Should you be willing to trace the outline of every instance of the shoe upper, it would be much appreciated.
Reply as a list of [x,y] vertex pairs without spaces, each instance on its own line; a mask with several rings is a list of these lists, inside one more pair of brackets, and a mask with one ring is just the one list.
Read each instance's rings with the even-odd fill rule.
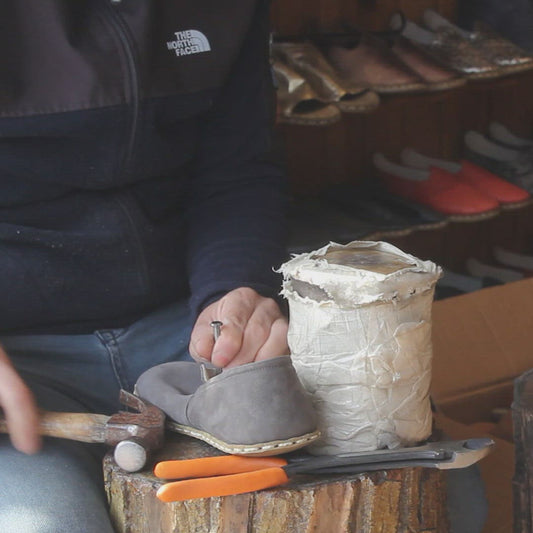
[[200,365],[193,362],[170,362],[151,368],[139,377],[135,389],[137,394],[160,408],[175,422],[204,432],[223,442],[237,445],[264,443],[289,439],[314,432],[317,428],[317,419],[310,397],[304,389],[288,355],[251,363],[224,370],[207,381],[202,382]]
[[463,159],[461,166],[460,177],[472,186],[484,191],[489,195],[497,200],[501,203],[509,203],[526,201],[531,195],[524,189],[471,162]]
[[451,215],[456,214],[468,215],[488,212],[499,208],[499,203],[483,193],[462,182],[449,172],[433,167],[429,172],[429,176],[427,180],[420,181],[401,178],[388,173],[383,173],[382,178],[389,190],[394,193],[420,202],[433,208],[440,212]]

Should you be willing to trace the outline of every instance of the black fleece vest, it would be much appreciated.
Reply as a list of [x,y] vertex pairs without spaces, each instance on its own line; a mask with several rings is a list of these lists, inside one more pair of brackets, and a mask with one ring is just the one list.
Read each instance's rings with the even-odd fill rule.
[[[252,0],[121,0],[3,0],[0,4],[0,236],[0,331],[43,328],[75,324],[110,325],[123,323],[149,310],[192,293],[195,311],[216,295],[239,285],[274,287],[272,275],[259,274],[280,255],[274,243],[268,257],[256,257],[247,268],[226,261],[218,267],[219,285],[201,259],[210,243],[220,241],[252,215],[248,211],[224,229],[219,219],[207,220],[217,209],[208,205],[224,190],[230,198],[249,190],[244,199],[252,209],[264,185],[276,198],[281,174],[263,159],[269,148],[269,115],[272,103],[268,69],[268,18],[265,2]],[[275,228],[260,239],[273,243],[278,235],[274,214],[267,216]],[[208,242],[191,252],[188,242]],[[243,243],[239,252],[244,256],[251,243]],[[202,211],[190,208],[206,200]],[[242,130],[245,141],[233,135]],[[191,269],[198,278],[190,282]],[[203,226],[193,219],[204,218]],[[258,177],[263,185],[252,184]]]

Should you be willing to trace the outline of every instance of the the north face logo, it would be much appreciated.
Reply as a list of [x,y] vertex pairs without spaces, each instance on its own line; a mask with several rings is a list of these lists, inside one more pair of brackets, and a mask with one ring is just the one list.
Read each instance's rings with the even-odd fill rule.
[[205,35],[200,31],[191,29],[189,30],[179,31],[175,32],[176,40],[166,42],[168,50],[174,50],[177,56],[180,56],[207,52],[211,50],[209,42]]

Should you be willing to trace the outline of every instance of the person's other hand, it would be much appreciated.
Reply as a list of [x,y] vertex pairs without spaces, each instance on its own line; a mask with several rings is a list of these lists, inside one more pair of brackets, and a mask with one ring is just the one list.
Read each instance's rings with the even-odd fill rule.
[[[288,322],[273,299],[261,296],[251,288],[239,288],[230,292],[220,299],[206,307],[199,316],[192,331],[189,349],[192,357],[197,360],[201,358],[211,361],[216,367],[229,367],[289,354],[287,340]],[[220,336],[215,345],[211,321],[222,321]]]
[[12,365],[4,349],[0,345],[0,406],[3,410],[11,440],[15,448],[22,452],[30,454],[37,452],[41,446],[41,440],[38,430],[38,422],[39,418],[33,395]]

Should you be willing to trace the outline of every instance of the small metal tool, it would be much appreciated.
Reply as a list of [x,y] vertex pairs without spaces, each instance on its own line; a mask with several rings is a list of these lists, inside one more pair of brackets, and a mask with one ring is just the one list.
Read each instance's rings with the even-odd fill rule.
[[217,341],[220,335],[221,328],[223,324],[221,321],[215,320],[210,323],[210,324],[213,329],[213,335],[215,342]]
[[[201,376],[203,381],[205,382],[222,372],[222,368],[217,367],[210,362],[202,358],[201,363]],[[210,323],[213,330],[213,336],[215,343],[218,339],[220,335],[220,331],[223,324],[221,321],[215,320]]]

